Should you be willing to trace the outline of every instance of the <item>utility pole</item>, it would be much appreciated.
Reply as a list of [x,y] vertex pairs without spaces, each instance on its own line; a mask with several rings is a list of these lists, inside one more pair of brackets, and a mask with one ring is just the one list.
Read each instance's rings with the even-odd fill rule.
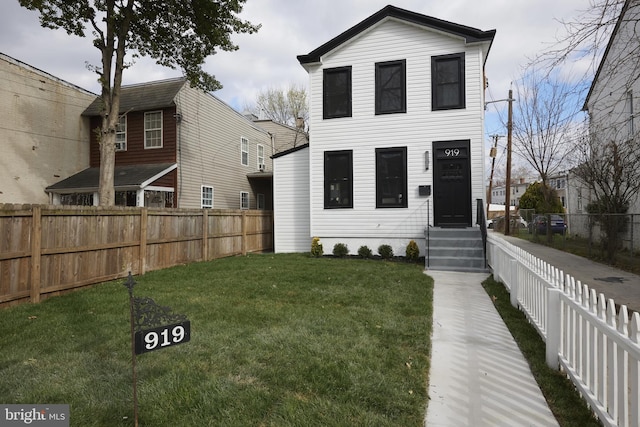
[[498,139],[504,136],[495,134],[490,136],[494,139],[494,144],[490,151],[490,156],[492,159],[491,171],[490,176],[489,186],[488,190],[487,199],[486,218],[489,219],[489,208],[492,201],[492,193],[493,179],[495,166],[495,162],[497,154],[497,147]]
[[507,154],[506,177],[506,186],[505,209],[505,220],[504,235],[510,235],[510,223],[511,181],[511,166],[512,144],[513,112],[512,106],[513,102],[512,91],[510,88],[508,99],[508,111],[507,134]]

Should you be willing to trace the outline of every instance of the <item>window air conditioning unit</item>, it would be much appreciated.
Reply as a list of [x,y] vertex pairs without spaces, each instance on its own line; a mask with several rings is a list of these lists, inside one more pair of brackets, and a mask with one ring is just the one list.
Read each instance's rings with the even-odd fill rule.
[[258,167],[259,171],[263,171],[261,172],[265,171],[265,164],[259,164]]

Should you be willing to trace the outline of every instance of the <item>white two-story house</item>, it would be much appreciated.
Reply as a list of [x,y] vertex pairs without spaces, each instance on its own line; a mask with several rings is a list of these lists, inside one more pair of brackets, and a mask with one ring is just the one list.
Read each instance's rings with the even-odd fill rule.
[[309,75],[310,117],[310,144],[274,156],[274,207],[275,251],[280,252],[309,251],[312,236],[320,237],[327,254],[336,243],[345,243],[353,254],[364,244],[375,252],[380,244],[391,245],[396,255],[403,255],[409,240],[416,240],[424,254],[426,244],[425,229],[428,225],[439,227],[474,227],[477,199],[485,200],[484,177],[484,65],[496,31],[485,31],[445,21],[392,6],[387,6],[321,46],[297,58]]

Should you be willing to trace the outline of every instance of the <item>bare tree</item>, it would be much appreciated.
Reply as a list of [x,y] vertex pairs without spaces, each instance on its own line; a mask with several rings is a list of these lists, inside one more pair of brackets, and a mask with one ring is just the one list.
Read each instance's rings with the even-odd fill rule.
[[[559,20],[565,30],[556,37],[556,41],[532,60],[531,64],[549,72],[556,71],[561,67],[581,63],[584,74],[576,77],[588,85],[599,64],[610,37],[627,0],[589,0],[588,6],[583,9],[576,11],[576,15],[571,19]],[[571,67],[574,72],[579,68]]]
[[537,58],[537,64],[546,66],[548,73],[570,63],[579,64],[585,72],[583,80],[588,83],[584,85],[583,107],[589,114],[588,132],[575,147],[574,156],[579,164],[572,172],[589,192],[592,201],[587,208],[601,226],[604,237],[604,249],[612,261],[620,244],[620,233],[626,226],[625,214],[633,203],[637,201],[640,190],[640,139],[635,123],[634,98],[640,90],[640,3],[636,0],[591,0],[589,8],[579,13],[574,20],[564,22],[565,34],[558,39],[557,43]]
[[576,113],[579,109],[579,105],[576,100],[575,89],[571,84],[557,80],[532,68],[527,71],[516,85],[516,107],[514,108],[513,125],[514,151],[522,157],[540,177],[547,186],[549,176],[562,169],[567,169],[567,164],[573,145]]
[[595,221],[600,224],[603,235],[603,249],[606,253],[609,260],[614,261],[615,255],[621,244],[620,235],[627,228],[627,218],[626,214],[640,192],[640,145],[637,135],[633,138],[618,140],[612,138],[600,139],[604,135],[609,135],[607,131],[592,131],[576,152],[582,162],[572,171],[578,179],[590,192],[592,201],[587,207],[587,211],[592,214]]
[[275,122],[298,128],[302,124],[305,131],[307,125],[309,114],[307,100],[307,93],[304,86],[293,83],[286,87],[271,87],[260,92],[255,100],[255,104],[245,107],[246,110],[251,112],[258,117],[272,120]]

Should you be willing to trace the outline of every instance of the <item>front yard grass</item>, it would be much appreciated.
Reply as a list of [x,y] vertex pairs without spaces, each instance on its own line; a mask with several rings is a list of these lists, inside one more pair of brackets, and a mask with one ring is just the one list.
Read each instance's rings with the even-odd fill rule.
[[[159,305],[170,306],[175,313],[186,314],[191,322],[191,342],[141,355],[137,359],[140,426],[342,426],[347,425],[422,426],[427,399],[433,284],[419,264],[350,259],[312,258],[304,254],[259,254],[180,266],[136,277],[135,295],[153,298]],[[70,404],[71,426],[133,426],[132,382],[128,295],[122,279],[37,303],[0,310],[0,403]]]

